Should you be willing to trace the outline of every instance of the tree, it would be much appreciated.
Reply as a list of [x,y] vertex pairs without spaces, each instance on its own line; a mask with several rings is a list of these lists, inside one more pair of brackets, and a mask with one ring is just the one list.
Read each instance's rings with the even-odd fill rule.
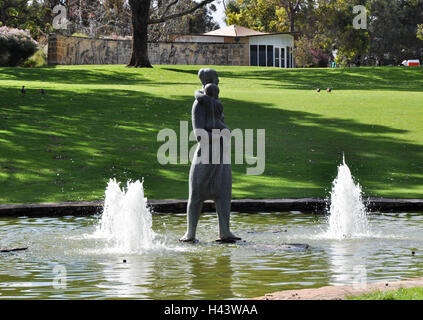
[[313,14],[316,16],[315,30],[315,34],[321,36],[324,42],[324,47],[331,52],[336,52],[335,61],[339,64],[344,66],[351,65],[360,65],[365,61],[366,55],[369,49],[369,43],[370,39],[368,30],[358,29],[354,29],[353,22],[356,15],[353,10],[355,5],[367,5],[366,1],[362,0],[320,0]]
[[380,60],[384,64],[398,64],[407,59],[419,58],[423,59],[423,52],[421,42],[418,38],[418,30],[417,25],[423,22],[423,0],[391,1],[393,0],[373,0],[371,3],[371,9],[370,34],[371,38],[370,45],[370,55]]
[[52,30],[50,22],[51,10],[43,4],[45,2],[40,0],[36,1],[34,0],[30,2],[25,0],[0,0],[0,26],[6,26],[30,31],[32,37],[37,38],[41,35],[45,35]]
[[305,5],[306,1],[302,0],[277,0],[277,5],[278,3],[280,7],[284,8],[289,20],[289,31],[294,33],[295,29],[295,22],[297,14],[299,13],[303,5]]
[[109,36],[113,35],[126,36],[131,36],[131,31],[130,27],[131,19],[131,14],[130,9],[125,0],[66,0],[67,18],[70,22],[66,33],[74,34],[74,33],[86,35],[93,37]]
[[[203,0],[190,6],[190,8],[183,10],[178,10],[177,6],[180,0],[158,0],[152,3],[151,0],[129,0],[129,4],[131,9],[132,31],[133,31],[132,44],[132,52],[128,67],[152,67],[148,57],[148,25],[161,23],[192,13],[198,9],[214,1],[215,0]],[[159,15],[155,15],[156,11],[161,13]],[[153,10],[151,10],[151,6],[153,3]]]
[[[214,30],[219,27],[215,22],[210,12],[217,10],[213,4],[209,8],[205,6],[200,8],[194,12],[159,24],[150,24],[148,27],[148,41],[152,42],[161,41],[173,41],[176,35],[186,34],[203,33]],[[178,6],[178,10],[186,10],[196,3],[192,0],[180,0]],[[161,15],[164,8],[156,8],[161,11],[155,11],[154,15],[157,16]],[[149,9],[153,11],[153,8]]]
[[314,37],[310,37],[307,35],[302,35],[296,40],[295,45],[295,65],[298,67],[327,67],[330,59],[331,53],[327,51],[324,47],[324,43],[318,36]]
[[234,0],[229,2],[226,9],[227,21],[228,24],[235,24],[261,31],[270,32],[282,32],[286,31],[293,32],[296,30],[295,26],[296,20],[299,14],[314,1],[298,0]]
[[225,10],[226,16],[226,23],[229,25],[238,25],[259,31],[266,32],[272,32],[287,31],[285,25],[285,21],[278,16],[278,8],[269,0],[235,0],[229,2]]

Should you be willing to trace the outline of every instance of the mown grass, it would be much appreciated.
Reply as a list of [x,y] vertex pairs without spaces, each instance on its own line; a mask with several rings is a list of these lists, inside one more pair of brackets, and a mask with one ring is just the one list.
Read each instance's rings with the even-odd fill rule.
[[[131,69],[114,65],[110,66],[64,66],[40,68],[0,68],[0,203],[18,203],[92,200],[102,198],[107,181],[114,176],[121,181],[145,178],[146,197],[157,199],[187,198],[189,165],[160,165],[155,155],[162,142],[157,142],[157,133],[163,128],[171,128],[179,132],[179,120],[190,120],[194,91],[201,86],[196,74],[201,66],[157,66],[152,69]],[[224,108],[226,122],[231,128],[250,129],[266,128],[266,166],[264,174],[257,176],[246,176],[246,164],[233,166],[233,198],[327,197],[343,153],[352,172],[361,184],[366,195],[408,198],[422,197],[423,189],[423,68],[406,68],[394,67],[338,69],[281,69],[250,67],[227,67],[215,66],[220,76],[220,95]],[[19,90],[24,84],[28,92],[23,96]],[[48,94],[40,95],[39,88],[44,88]],[[332,87],[332,94],[325,91],[326,87]],[[315,92],[317,87],[324,89],[319,93]]]
[[348,297],[348,300],[423,300],[423,288],[419,287],[414,288],[401,288],[397,290],[383,291],[378,291],[361,295],[359,296],[354,296]]

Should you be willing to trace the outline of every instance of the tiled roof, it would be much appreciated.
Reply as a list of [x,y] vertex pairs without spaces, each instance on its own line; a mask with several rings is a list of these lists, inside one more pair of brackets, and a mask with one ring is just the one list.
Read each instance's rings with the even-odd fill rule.
[[234,37],[243,37],[257,35],[263,35],[267,33],[265,33],[257,31],[243,27],[235,25],[231,25],[226,27],[206,33],[204,33],[204,35],[208,35]]

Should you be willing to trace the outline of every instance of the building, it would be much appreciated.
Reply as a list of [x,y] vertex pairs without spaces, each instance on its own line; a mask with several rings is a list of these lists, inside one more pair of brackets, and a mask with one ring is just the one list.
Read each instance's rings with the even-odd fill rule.
[[231,25],[226,27],[206,33],[201,34],[181,35],[175,37],[173,42],[198,43],[210,44],[212,43],[243,44],[244,58],[240,65],[277,67],[284,68],[294,68],[294,57],[293,53],[294,43],[294,33],[285,32],[283,33],[265,33],[234,25]]
[[[294,45],[294,33],[264,33],[238,26],[232,25],[217,30],[202,34],[182,35],[176,35],[171,42],[148,42],[148,54],[151,64],[164,65],[217,65],[240,66],[263,66],[285,68],[290,68],[294,67],[293,49]],[[110,64],[123,64],[128,63],[131,54],[132,40],[97,39],[65,36],[57,34],[50,34],[48,40],[48,65]]]

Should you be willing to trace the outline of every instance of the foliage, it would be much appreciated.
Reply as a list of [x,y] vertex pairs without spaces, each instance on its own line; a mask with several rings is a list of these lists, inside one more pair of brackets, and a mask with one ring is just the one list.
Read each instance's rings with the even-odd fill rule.
[[307,1],[291,0],[231,0],[226,7],[227,24],[234,24],[244,26],[256,30],[266,32],[281,32],[294,31],[295,19],[299,15],[306,9],[308,4]]
[[310,38],[304,35],[295,41],[295,50],[294,55],[297,67],[327,67],[329,63],[330,57],[330,52],[324,49],[324,45],[321,40],[317,37]]
[[4,27],[0,27],[0,66],[11,66],[13,67],[21,64],[29,57],[34,54],[38,46],[37,42],[33,39],[32,39],[28,31],[2,26]]
[[[48,33],[53,32],[70,35],[75,33],[79,36],[104,38],[105,37],[119,38],[132,36],[131,8],[126,0],[52,0],[48,1],[40,0],[31,1],[21,0],[0,0],[0,26],[5,25],[17,28],[29,30],[34,38],[46,37]],[[214,22],[210,12],[215,7],[211,6],[207,8],[201,8],[195,12],[161,24],[154,25],[149,28],[149,36],[151,41],[170,40],[172,35],[176,33],[198,33],[210,31],[215,29],[219,26]],[[55,15],[52,11],[57,4],[65,5],[66,9],[66,17],[69,22],[67,30],[53,30],[52,22]],[[152,17],[158,17],[173,0],[151,1]],[[181,9],[186,9],[195,2],[191,0],[180,0],[177,7],[172,8],[168,13],[173,13]]]
[[286,17],[282,9],[271,4],[272,0],[239,0],[237,1],[230,1],[226,9],[226,23],[229,25],[238,25],[264,32],[279,32],[288,31],[288,27],[286,21]]
[[131,35],[131,12],[126,0],[69,0],[66,5],[67,11],[67,17],[70,23],[68,29],[68,33],[76,33],[85,35],[95,38],[115,34],[119,36],[126,36]]
[[423,0],[417,0],[397,1],[385,0],[375,0],[371,2],[370,12],[371,10],[370,33],[371,37],[370,58],[378,58],[384,64],[390,64],[399,65],[403,60],[412,59],[423,59],[423,49],[420,41],[417,37],[417,24],[423,23]]
[[418,26],[417,37],[418,39],[423,40],[423,24],[419,24]]
[[46,5],[44,1],[9,0],[0,0],[0,25],[7,26],[30,31],[32,37],[37,38],[42,35],[45,36],[53,30],[51,24],[52,18],[51,13],[51,9]]
[[365,55],[368,51],[369,45],[369,34],[367,30],[357,29],[353,28],[353,21],[356,15],[353,11],[354,6],[363,4],[361,0],[341,0],[337,1],[329,0],[321,2],[314,13],[317,19],[316,23],[315,34],[322,34],[325,44],[326,49],[336,52],[335,57],[335,62],[339,65],[344,66],[357,65],[361,65],[365,59]]
[[[149,24],[148,31],[149,41],[172,41],[175,35],[184,34],[203,33],[217,29],[219,27],[213,18],[210,12],[216,7],[210,5],[210,9],[204,6],[192,13],[166,21],[167,22],[156,24]],[[160,17],[166,9],[166,4],[172,3],[172,0],[162,0],[161,4],[158,8],[155,3],[151,3],[151,17],[156,18]],[[192,0],[180,0],[178,6],[168,11],[168,14],[170,14],[189,9],[195,2]]]
[[[341,66],[362,65],[374,65],[377,60],[383,64],[397,64],[406,59],[423,59],[423,49],[419,38],[423,40],[423,0],[415,0],[394,1],[390,0],[308,0],[306,1],[298,1],[300,5],[294,15],[295,29],[310,40],[317,37],[325,53],[336,52],[336,62]],[[296,5],[296,1],[266,0],[231,0],[227,7],[227,22],[266,32],[275,32],[288,31],[291,22],[289,2]],[[353,28],[353,21],[357,14],[352,11],[356,5],[363,5],[367,10],[367,30]],[[301,56],[298,60],[304,60],[308,55],[310,61],[312,54],[304,52],[306,42],[300,41],[300,47],[298,52]]]
[[47,56],[45,52],[46,50],[46,48],[42,47],[36,51],[34,55],[33,55],[29,58],[23,63],[23,67],[42,67],[47,66]]

